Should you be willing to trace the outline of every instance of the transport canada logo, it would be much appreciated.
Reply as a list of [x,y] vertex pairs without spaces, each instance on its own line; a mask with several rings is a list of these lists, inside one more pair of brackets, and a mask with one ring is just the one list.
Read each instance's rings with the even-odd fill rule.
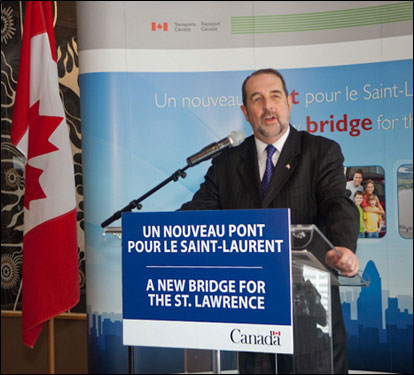
[[233,329],[230,333],[230,339],[234,344],[251,345],[279,346],[281,346],[281,331],[269,331],[269,334],[265,335],[257,334],[250,334],[244,333],[239,329]]
[[168,31],[168,22],[159,23],[155,22],[152,22],[151,26],[151,30],[154,31]]

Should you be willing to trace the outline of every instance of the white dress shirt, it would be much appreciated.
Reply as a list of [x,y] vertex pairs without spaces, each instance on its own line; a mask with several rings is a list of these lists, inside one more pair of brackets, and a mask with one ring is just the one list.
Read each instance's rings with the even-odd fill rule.
[[[260,178],[262,180],[266,168],[267,152],[266,150],[267,144],[263,142],[255,137],[255,138],[259,168]],[[276,149],[272,157],[272,162],[275,167],[285,143],[290,132],[290,126],[287,131],[280,139],[276,141],[273,145]]]

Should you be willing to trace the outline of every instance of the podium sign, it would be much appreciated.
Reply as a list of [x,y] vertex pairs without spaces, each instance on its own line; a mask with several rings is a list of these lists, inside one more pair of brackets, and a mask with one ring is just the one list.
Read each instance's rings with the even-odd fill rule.
[[143,213],[125,213],[122,217],[123,322],[123,345],[285,353],[293,353],[290,223],[290,213],[288,209],[253,210],[188,211]]

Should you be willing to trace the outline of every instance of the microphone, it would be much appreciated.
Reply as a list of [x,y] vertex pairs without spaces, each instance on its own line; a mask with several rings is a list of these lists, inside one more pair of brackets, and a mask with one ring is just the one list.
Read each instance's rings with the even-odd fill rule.
[[243,142],[245,138],[242,131],[234,131],[229,134],[229,136],[217,142],[214,142],[209,145],[205,147],[200,151],[193,155],[187,158],[187,164],[191,167],[203,161],[207,160],[216,156],[224,149],[229,147],[233,147],[237,146]]

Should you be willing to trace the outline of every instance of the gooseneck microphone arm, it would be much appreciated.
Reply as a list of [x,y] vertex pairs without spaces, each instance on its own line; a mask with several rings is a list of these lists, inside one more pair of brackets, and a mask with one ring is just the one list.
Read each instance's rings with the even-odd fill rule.
[[114,221],[121,218],[122,213],[127,212],[131,212],[132,209],[136,208],[139,210],[143,209],[140,203],[154,193],[170,182],[173,181],[177,181],[180,177],[185,178],[187,173],[184,171],[190,167],[188,164],[187,166],[174,172],[172,175],[159,184],[137,199],[133,200],[126,206],[120,210],[115,212],[113,215],[100,224],[102,228],[104,228],[111,224]]
[[160,189],[171,181],[177,181],[180,177],[185,178],[186,176],[185,170],[200,163],[201,162],[217,156],[225,148],[237,146],[244,141],[244,134],[240,131],[233,131],[229,136],[217,142],[210,144],[197,153],[187,158],[187,166],[174,172],[172,175],[139,198],[131,201],[127,206],[116,212],[110,217],[101,223],[101,227],[105,228],[114,221],[121,218],[123,212],[131,212],[132,209],[137,208],[138,210],[142,209],[141,202]]

